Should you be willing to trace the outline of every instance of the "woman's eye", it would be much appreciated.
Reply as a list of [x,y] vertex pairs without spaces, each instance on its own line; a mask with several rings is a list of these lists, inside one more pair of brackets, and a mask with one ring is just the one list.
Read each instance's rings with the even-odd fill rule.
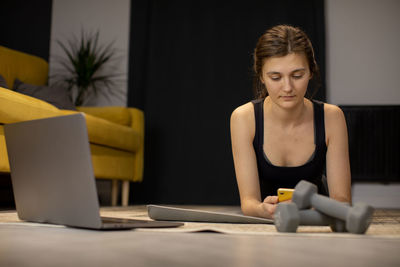
[[279,76],[272,76],[274,77],[270,77],[273,81],[277,81],[281,79],[280,78]]
[[302,75],[294,75],[293,78],[296,79],[300,79],[304,76]]

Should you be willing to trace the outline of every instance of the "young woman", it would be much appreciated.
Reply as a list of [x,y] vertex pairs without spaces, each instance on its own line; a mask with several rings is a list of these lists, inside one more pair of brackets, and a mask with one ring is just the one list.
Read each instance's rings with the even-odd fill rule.
[[[235,109],[231,116],[231,138],[236,177],[240,193],[241,207],[244,214],[259,217],[272,218],[278,201],[276,194],[278,188],[293,188],[301,180],[307,180],[317,185],[320,193],[327,194],[332,198],[344,202],[351,203],[351,183],[347,131],[344,113],[336,106],[312,100],[305,97],[310,79],[318,77],[318,67],[315,60],[311,42],[304,32],[298,28],[285,25],[279,25],[270,29],[258,39],[254,54],[255,90],[258,98]],[[325,172],[329,192],[325,192],[322,180]]]

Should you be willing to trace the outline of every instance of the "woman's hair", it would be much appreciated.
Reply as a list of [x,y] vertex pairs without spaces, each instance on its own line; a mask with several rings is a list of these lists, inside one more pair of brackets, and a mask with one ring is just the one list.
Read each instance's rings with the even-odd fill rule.
[[[253,83],[253,88],[256,98],[263,98],[269,95],[264,85],[261,81],[263,63],[270,57],[282,57],[292,53],[304,53],[307,59],[311,76],[312,74],[312,80],[319,82],[320,75],[318,66],[315,60],[314,51],[311,43],[308,37],[300,28],[287,25],[280,25],[272,27],[268,30],[259,38],[254,51],[254,63],[253,68],[254,72]],[[315,93],[317,88],[316,86],[314,91],[311,95],[307,89],[307,96],[311,98]]]

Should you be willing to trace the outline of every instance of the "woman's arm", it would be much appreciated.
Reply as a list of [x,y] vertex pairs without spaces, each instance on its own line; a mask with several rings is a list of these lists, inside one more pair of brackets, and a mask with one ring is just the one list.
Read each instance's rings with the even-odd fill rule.
[[325,104],[325,121],[327,144],[327,154],[326,158],[327,178],[330,197],[339,201],[344,202],[351,203],[351,179],[348,144],[348,135],[346,123],[344,115],[342,111],[339,107],[333,105]]
[[260,188],[255,151],[253,147],[253,142],[255,131],[254,109],[252,103],[248,103],[237,108],[231,115],[231,138],[232,148],[235,170],[240,196],[242,213],[246,215],[268,218],[272,218],[274,213],[277,201],[277,196],[269,196],[261,203],[261,197]]

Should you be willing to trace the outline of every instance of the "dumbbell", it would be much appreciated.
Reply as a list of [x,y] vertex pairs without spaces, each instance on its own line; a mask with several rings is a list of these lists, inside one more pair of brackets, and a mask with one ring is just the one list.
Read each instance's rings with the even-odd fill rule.
[[321,226],[331,226],[332,230],[337,231],[343,231],[343,222],[311,209],[303,210],[299,211],[297,205],[293,203],[279,203],[275,211],[274,216],[274,222],[276,229],[280,232],[296,232],[298,225]]
[[295,203],[300,210],[312,207],[321,212],[332,217],[346,221],[346,228],[349,232],[359,234],[365,233],[371,222],[372,216],[374,209],[370,206],[364,203],[356,203],[352,207],[325,196],[317,194],[317,186],[309,182],[302,180],[296,186],[292,198],[292,202]]

